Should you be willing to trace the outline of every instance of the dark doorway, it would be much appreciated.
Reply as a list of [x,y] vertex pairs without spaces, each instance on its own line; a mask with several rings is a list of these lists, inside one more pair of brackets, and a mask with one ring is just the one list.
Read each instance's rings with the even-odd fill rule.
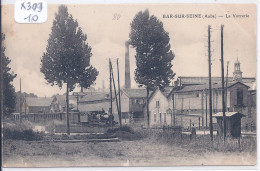
[[237,89],[237,106],[240,106],[238,107],[243,106],[243,89]]

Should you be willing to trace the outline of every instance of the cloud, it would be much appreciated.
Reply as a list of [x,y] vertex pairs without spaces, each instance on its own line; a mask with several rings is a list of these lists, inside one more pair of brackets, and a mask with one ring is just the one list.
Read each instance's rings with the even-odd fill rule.
[[103,79],[105,81],[105,85],[109,85],[109,58],[111,58],[111,61],[113,66],[114,78],[115,76],[117,81],[117,79],[116,60],[119,59],[120,80],[121,85],[123,84],[124,78],[124,64],[125,48],[123,40],[121,44],[115,43],[110,40],[106,38],[99,42],[95,45],[93,45],[92,50],[93,55],[91,59],[91,64],[96,67],[99,72],[96,82],[99,88],[101,88]]
[[64,88],[61,90],[56,86],[52,87],[49,83],[48,85],[46,81],[44,78],[43,74],[40,73],[40,74],[36,72],[29,69],[30,68],[25,68],[21,66],[20,66],[15,70],[19,73],[18,75],[14,80],[14,86],[16,87],[16,91],[19,91],[18,86],[19,88],[20,82],[20,78],[22,78],[22,92],[24,92],[33,93],[43,97],[46,96],[50,96],[54,94],[60,93],[61,94],[65,93],[65,89]]

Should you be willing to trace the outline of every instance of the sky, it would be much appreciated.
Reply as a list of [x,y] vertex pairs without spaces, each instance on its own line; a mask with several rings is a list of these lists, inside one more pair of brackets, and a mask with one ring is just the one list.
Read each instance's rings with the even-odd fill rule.
[[[220,25],[224,24],[224,50],[225,70],[226,68],[226,62],[229,61],[229,76],[232,76],[234,68],[234,62],[238,59],[241,63],[241,68],[244,77],[256,77],[256,6],[253,4],[211,4],[165,4],[143,5],[139,4],[111,5],[102,5],[68,4],[68,11],[78,22],[84,33],[87,34],[87,41],[92,48],[91,64],[100,72],[94,86],[96,88],[102,88],[102,80],[108,89],[109,81],[108,59],[112,58],[113,67],[116,68],[116,59],[119,58],[120,81],[121,86],[124,87],[124,67],[125,41],[129,39],[130,28],[130,24],[136,14],[142,10],[149,9],[150,15],[154,15],[163,22],[164,28],[169,33],[171,48],[175,55],[172,69],[176,74],[175,79],[179,76],[208,76],[207,37],[208,24],[212,26],[211,39],[213,40],[211,48],[213,49],[212,56],[212,76],[221,76],[220,49]],[[43,75],[40,71],[41,58],[46,49],[47,41],[51,32],[52,23],[60,5],[52,4],[48,4],[48,18],[46,22],[41,24],[20,24],[15,22],[14,17],[14,6],[9,4],[2,7],[2,25],[3,33],[7,36],[4,45],[6,48],[6,54],[11,60],[10,66],[17,75],[13,83],[16,91],[19,91],[19,79],[22,78],[22,91],[29,93],[33,93],[39,96],[51,96],[58,93],[61,94],[65,93],[65,87],[61,89],[57,86],[52,86],[46,82]],[[207,15],[211,14],[224,17],[208,18],[164,18],[163,16],[169,14],[198,14]],[[134,81],[135,59],[135,50],[130,46],[130,65],[131,81],[132,87],[136,87],[136,82]],[[249,18],[233,18],[233,14],[243,15],[248,14]],[[112,20],[115,14],[121,17],[117,20]],[[225,18],[229,14],[232,18]],[[77,87],[75,91],[80,90]]]

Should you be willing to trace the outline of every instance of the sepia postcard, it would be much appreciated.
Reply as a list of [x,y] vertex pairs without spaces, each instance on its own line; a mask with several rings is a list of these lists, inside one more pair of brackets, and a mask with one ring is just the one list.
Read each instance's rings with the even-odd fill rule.
[[257,3],[196,3],[165,3],[109,4],[65,3],[56,4],[43,1],[21,0],[12,3],[1,4],[2,15],[1,50],[1,92],[2,140],[2,168],[25,167],[65,167],[110,166],[229,166],[255,166],[257,162],[257,109],[256,105],[257,39]]

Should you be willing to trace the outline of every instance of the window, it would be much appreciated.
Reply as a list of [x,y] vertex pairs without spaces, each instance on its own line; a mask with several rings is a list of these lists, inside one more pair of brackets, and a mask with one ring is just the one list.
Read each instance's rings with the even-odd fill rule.
[[197,97],[199,97],[199,93],[197,91],[196,96]]
[[154,115],[154,121],[156,124],[156,112]]
[[243,89],[237,89],[237,106],[243,106]]
[[250,110],[248,113],[248,118],[252,118],[252,114]]
[[156,101],[156,108],[159,108],[160,106],[160,101]]
[[139,99],[138,102],[138,104],[144,104],[143,99]]
[[136,99],[136,104],[139,104],[139,101],[140,100]]
[[166,123],[166,113],[164,113],[164,123]]

